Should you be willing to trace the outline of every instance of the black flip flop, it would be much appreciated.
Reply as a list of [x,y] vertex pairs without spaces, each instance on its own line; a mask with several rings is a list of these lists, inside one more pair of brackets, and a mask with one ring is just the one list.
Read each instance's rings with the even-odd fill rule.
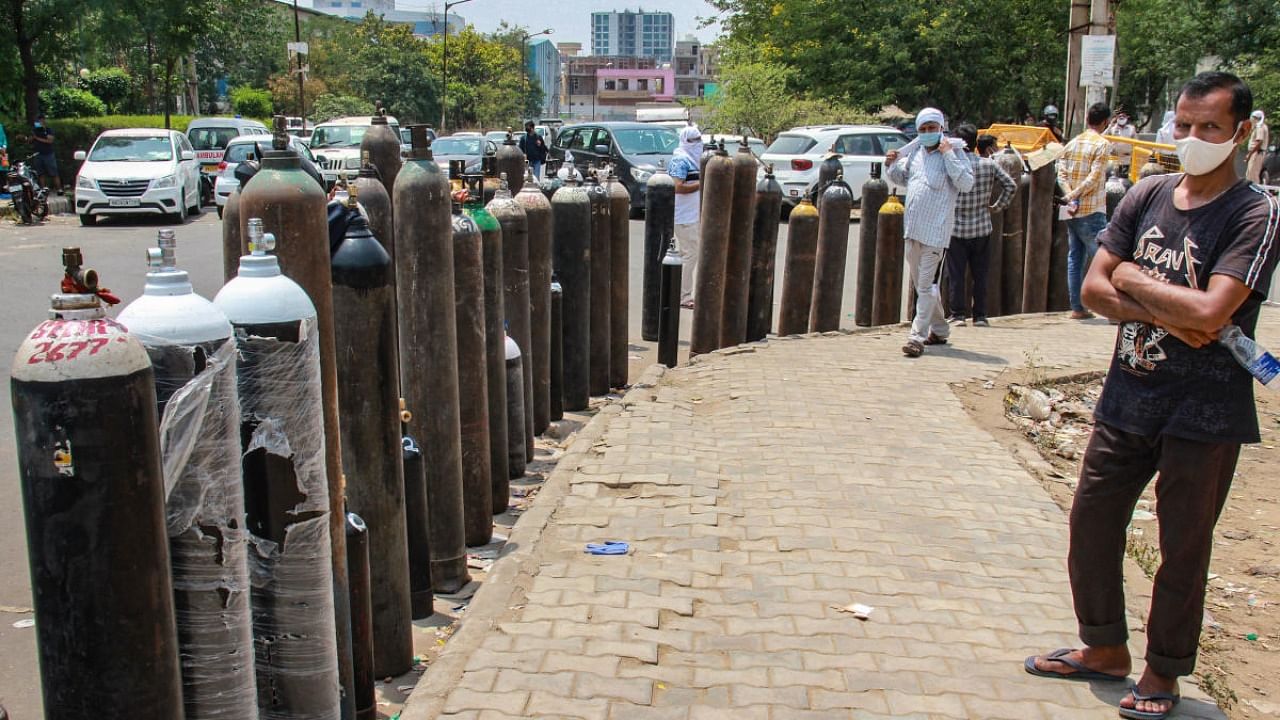
[[1038,669],[1035,664],[1035,660],[1040,656],[1028,656],[1024,662],[1024,668],[1027,673],[1037,676],[1055,679],[1086,681],[1095,680],[1113,682],[1120,682],[1127,681],[1128,676],[1118,676],[1090,669],[1079,662],[1066,656],[1075,651],[1071,648],[1061,648],[1042,656],[1045,660],[1059,663],[1071,668],[1073,672],[1066,673]]
[[1177,705],[1180,699],[1180,695],[1168,693],[1160,693],[1142,694],[1136,684],[1131,684],[1130,693],[1136,702],[1162,702],[1166,701],[1170,703],[1168,710],[1161,712],[1155,712],[1141,711],[1131,708],[1118,707],[1120,717],[1132,720],[1164,720],[1173,710]]

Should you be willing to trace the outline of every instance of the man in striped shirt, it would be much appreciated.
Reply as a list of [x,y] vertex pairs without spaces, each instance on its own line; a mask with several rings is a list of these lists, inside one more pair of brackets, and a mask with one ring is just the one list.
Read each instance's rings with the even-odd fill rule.
[[[971,303],[973,326],[987,327],[987,277],[990,261],[990,245],[993,228],[991,218],[992,212],[1001,212],[1009,205],[1016,190],[1015,182],[997,163],[988,157],[994,148],[996,138],[987,134],[978,139],[977,130],[971,123],[957,127],[955,134],[971,148],[977,146],[977,153],[967,149],[966,156],[973,168],[974,184],[970,190],[960,193],[957,199],[955,225],[946,258],[946,271],[949,281],[948,303],[951,313],[950,323],[964,325]],[[966,293],[966,272],[972,277],[972,295]]]
[[918,292],[916,312],[907,341],[902,350],[907,357],[920,357],[926,344],[946,344],[950,330],[943,313],[939,290],[937,285],[945,251],[949,244],[955,220],[955,208],[958,195],[974,186],[973,169],[963,152],[964,142],[943,137],[945,119],[940,109],[924,108],[916,117],[917,139],[899,149],[888,152],[885,159],[886,174],[890,181],[906,188],[904,227],[908,268]]
[[1110,121],[1111,109],[1103,103],[1096,103],[1088,109],[1086,119],[1088,128],[1068,143],[1057,163],[1058,182],[1065,194],[1064,199],[1071,217],[1066,221],[1069,239],[1067,266],[1067,282],[1072,319],[1082,320],[1094,317],[1081,303],[1081,286],[1086,267],[1096,253],[1098,235],[1107,225],[1105,185],[1106,171],[1111,145],[1101,134]]

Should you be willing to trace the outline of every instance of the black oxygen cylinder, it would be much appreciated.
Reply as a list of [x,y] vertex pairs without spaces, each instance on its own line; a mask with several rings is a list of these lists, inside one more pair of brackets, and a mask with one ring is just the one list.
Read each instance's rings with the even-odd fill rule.
[[881,206],[888,197],[888,185],[882,178],[882,164],[877,162],[871,164],[870,177],[862,186],[857,269],[855,288],[855,324],[863,327],[872,325],[875,270],[875,256],[877,242],[878,214]]
[[[504,353],[507,396],[506,420],[508,425],[508,459],[509,479],[516,479],[524,476],[528,457],[522,437],[525,420],[524,395],[524,375],[522,358],[518,344],[509,336],[504,336]],[[509,503],[509,482],[495,483],[493,490],[493,514],[500,514],[505,511]]]
[[997,212],[991,211],[990,215],[992,226],[992,231],[988,240],[988,264],[986,309],[988,317],[993,317],[1005,314],[1002,307],[1003,283],[1004,279],[1002,274],[1003,262],[1004,211]]
[[20,485],[22,493],[44,713],[47,720],[79,720],[90,717],[183,719],[183,701],[169,551],[165,530],[165,490],[159,440],[154,373],[145,349],[123,326],[105,317],[100,298],[119,302],[97,283],[97,273],[82,267],[79,248],[62,250],[67,273],[62,292],[53,296],[50,316],[23,339],[11,369],[11,391]]
[[1050,256],[1046,301],[1046,310],[1052,312],[1066,311],[1070,310],[1067,269],[1069,241],[1066,220],[1055,218],[1052,228],[1053,232],[1051,241]]
[[[412,620],[425,619],[433,614],[434,598],[431,579],[429,515],[424,460],[421,447],[413,437],[405,434],[402,438],[402,460],[405,485],[406,516]],[[402,413],[402,423],[407,424],[412,415],[405,409]]]
[[[481,233],[484,264],[484,310],[486,370],[488,387],[488,407],[490,470],[489,488],[477,504],[476,518],[482,514],[490,527],[482,544],[487,543],[492,534],[492,487],[508,478],[507,444],[505,360],[504,345],[505,310],[503,292],[503,238],[500,222],[477,201],[481,188],[474,186],[474,179],[464,211],[475,221]],[[468,544],[476,544],[472,540],[482,536],[468,532]]]
[[585,187],[590,201],[591,214],[590,231],[590,279],[589,340],[589,391],[592,396],[605,396],[610,392],[611,267],[612,230],[610,204],[607,190],[599,181],[595,173],[590,173]]
[[735,176],[734,163],[723,150],[719,150],[708,161],[700,177],[702,190],[700,227],[701,243],[699,250],[694,292],[695,300],[690,350],[692,355],[711,352],[721,347],[721,329],[725,300],[725,275],[730,238]]
[[400,139],[387,122],[384,108],[378,107],[369,127],[365,132],[361,140],[360,151],[361,165],[370,164],[377,169],[377,174],[388,194],[392,192],[402,165]]
[[876,326],[899,323],[902,318],[902,295],[904,248],[903,228],[905,209],[895,192],[882,204],[878,214],[877,243],[875,257],[875,270],[872,324]]
[[[517,142],[514,138],[512,128],[508,128],[505,140],[498,148],[496,155],[497,177],[506,176],[510,193],[514,195],[523,188],[526,169],[526,159],[524,154],[519,148]],[[499,188],[495,182],[494,188],[495,192]]]
[[812,304],[809,319],[809,332],[826,332],[839,330],[840,324],[847,256],[849,229],[849,219],[852,208],[852,190],[845,182],[841,171],[824,191],[819,209],[818,243],[816,254]]
[[193,292],[188,273],[176,267],[174,230],[159,230],[158,247],[148,251],[149,269],[144,294],[121,312],[117,320],[144,344],[154,366],[163,457],[170,486],[166,506],[186,718],[193,720],[230,717],[250,717],[257,714],[247,539],[242,521],[245,510],[240,468],[240,417],[236,375],[236,351],[229,320],[212,303]]
[[723,308],[722,306],[720,346],[725,348],[746,342],[753,238],[753,226],[755,218],[757,161],[744,137],[732,159],[734,177],[731,207],[729,235],[726,256]]
[[558,279],[553,276],[549,305],[550,315],[549,391],[549,420],[557,421],[563,418],[563,300],[563,291]]
[[552,214],[550,202],[539,190],[530,173],[526,179],[525,185],[515,198],[525,211],[528,234],[528,253],[531,339],[530,352],[526,354],[526,363],[531,369],[532,387],[531,396],[525,400],[532,406],[533,434],[541,434],[550,423],[550,360],[551,344],[550,321],[550,293],[552,269]]
[[765,176],[755,186],[756,208],[752,232],[751,263],[747,317],[746,341],[751,342],[762,340],[772,331],[774,290],[776,270],[777,242],[781,216],[782,191],[774,176],[772,165],[765,165]]
[[366,164],[360,169],[356,178],[350,185],[349,190],[350,195],[356,198],[363,209],[367,218],[369,227],[377,241],[381,244],[391,258],[394,267],[395,254],[394,245],[394,219],[390,194],[379,178],[373,166]]
[[[343,703],[339,674],[334,588],[331,572],[330,506],[326,473],[320,350],[316,309],[304,289],[282,274],[275,256],[266,254],[276,243],[258,218],[248,218],[247,225],[251,254],[242,258],[237,277],[221,289],[214,302],[234,326],[239,358],[240,431],[247,528],[250,535],[250,568],[254,581],[251,593],[260,719],[283,720],[300,717],[338,719]],[[348,697],[354,714],[354,694]],[[346,565],[344,536],[342,566]]]
[[[457,328],[459,395],[467,400],[461,403],[461,433],[462,447],[464,531],[466,545],[474,546],[488,543],[492,533],[491,513],[493,472],[491,443],[496,441],[491,432],[491,406],[487,359],[484,254],[482,234],[474,219],[455,209],[453,232]],[[505,424],[505,406],[501,417]],[[505,454],[505,443],[500,449]]]
[[[502,237],[502,289],[506,331],[519,346],[523,357],[528,358],[532,350],[529,235],[528,218],[523,206],[516,201],[505,184],[506,178],[502,176],[499,189],[487,208],[500,225]],[[527,458],[532,456],[534,441],[533,405],[531,401],[525,403],[526,421],[516,438],[524,444]],[[523,365],[525,387],[521,394],[523,398],[532,398],[533,367],[526,361]],[[494,496],[494,507],[502,506],[494,514],[505,512],[507,498]]]
[[820,209],[822,200],[827,188],[843,174],[843,166],[841,162],[842,155],[837,152],[834,142],[819,164],[818,179],[812,191],[815,205]]
[[641,337],[646,341],[655,341],[659,339],[660,274],[665,251],[665,242],[674,234],[674,181],[664,168],[659,168],[646,182],[645,207],[645,230],[643,250]]
[[368,520],[372,575],[378,578],[372,598],[373,630],[378,639],[372,671],[380,677],[403,674],[413,667],[413,643],[403,470],[400,454],[401,437],[399,411],[400,395],[396,301],[391,257],[370,231],[366,218],[351,208],[345,234],[331,259],[339,388],[343,460],[347,473],[347,506],[350,511]]
[[681,278],[683,261],[676,250],[674,242],[671,242],[662,260],[661,271],[661,301],[659,318],[658,363],[673,369],[678,363],[678,346],[679,334]]
[[381,640],[375,633],[373,617],[372,589],[373,585],[371,565],[372,553],[369,528],[358,514],[350,512],[346,513],[346,532],[349,585],[353,643],[353,656],[356,720],[377,720],[376,681],[374,663],[375,639]]
[[1056,211],[1053,201],[1053,191],[1056,184],[1056,171],[1054,163],[1050,163],[1030,173],[1030,190],[1028,195],[1024,265],[1021,312],[1026,313],[1045,312],[1048,308],[1048,291],[1052,249],[1053,227]]
[[1030,186],[1030,176],[1024,173],[1018,180],[1018,189],[1010,205],[1005,211],[1002,266],[1003,270],[1002,300],[1001,306],[1004,314],[1016,314],[1021,312],[1025,255],[1025,235],[1026,201]]
[[[562,379],[561,390],[562,410],[579,411],[589,408],[590,385],[589,372],[590,363],[591,301],[591,245],[592,203],[586,189],[575,185],[566,185],[557,191],[552,199],[554,264],[555,272],[563,289],[561,339]],[[552,419],[558,419],[555,415],[555,394],[553,388]],[[556,335],[553,330],[553,354]]]
[[788,216],[788,233],[778,325],[778,335],[802,334],[807,332],[813,291],[814,267],[817,249],[819,213],[807,195]]
[[609,298],[610,311],[609,354],[610,385],[615,388],[623,388],[628,385],[629,373],[629,312],[630,212],[631,200],[630,191],[618,180],[611,167],[606,186],[610,211],[610,275]]
[[458,591],[469,581],[463,528],[462,473],[458,381],[458,367],[451,204],[448,180],[432,158],[426,125],[410,126],[413,148],[397,179],[393,204],[401,209],[395,217],[397,291],[400,332],[402,395],[411,414],[406,433],[422,443],[423,453],[432,460],[424,464],[430,511],[429,521],[432,587],[445,594]]

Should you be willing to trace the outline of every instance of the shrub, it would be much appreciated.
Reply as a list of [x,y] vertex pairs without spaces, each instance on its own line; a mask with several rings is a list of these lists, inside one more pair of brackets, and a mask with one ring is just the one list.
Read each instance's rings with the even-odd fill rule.
[[229,96],[232,106],[236,113],[246,117],[257,118],[270,118],[273,113],[273,98],[269,91],[256,89],[248,86],[243,86],[231,89]]
[[133,79],[124,69],[116,67],[109,67],[95,70],[82,77],[79,83],[82,89],[89,91],[106,103],[108,111],[118,111],[121,103],[128,99],[133,89]]
[[[164,128],[164,119],[163,115],[138,115],[128,116],[109,116],[51,119],[47,122],[55,137],[55,156],[57,160],[59,173],[66,188],[71,186],[80,164],[74,161],[73,154],[78,150],[88,151],[97,137],[105,130],[123,128]],[[13,123],[5,122],[10,148],[10,158],[15,161],[22,159],[34,152],[30,129],[19,121]],[[170,127],[184,133],[193,116],[170,115]]]
[[91,92],[73,88],[59,87],[40,92],[41,103],[44,111],[50,118],[67,118],[100,116],[105,115],[107,109],[105,103]]

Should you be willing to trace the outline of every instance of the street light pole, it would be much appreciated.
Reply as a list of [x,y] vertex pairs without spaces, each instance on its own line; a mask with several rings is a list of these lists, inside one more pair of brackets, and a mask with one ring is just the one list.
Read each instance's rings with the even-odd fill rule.
[[447,84],[448,80],[447,65],[447,41],[449,34],[449,26],[448,15],[451,8],[472,0],[454,0],[450,2],[446,0],[444,4],[444,31],[442,51],[442,61],[441,116],[439,133],[442,137],[445,133],[447,113]]

